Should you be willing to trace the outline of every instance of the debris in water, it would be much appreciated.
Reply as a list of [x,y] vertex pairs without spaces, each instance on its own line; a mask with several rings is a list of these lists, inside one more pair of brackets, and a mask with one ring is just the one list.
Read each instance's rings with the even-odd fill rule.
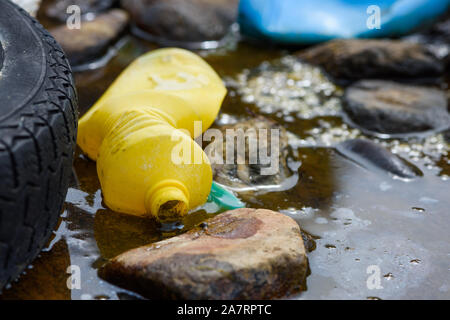
[[[293,148],[306,147],[331,147],[346,140],[360,138],[367,138],[387,148],[393,152],[413,162],[422,162],[426,169],[434,170],[439,168],[438,161],[444,161],[448,156],[450,148],[442,133],[436,133],[429,135],[408,137],[407,140],[392,137],[388,135],[376,136],[369,136],[357,128],[353,128],[343,122],[341,98],[343,94],[342,90],[327,79],[319,68],[300,61],[295,57],[289,55],[272,62],[264,62],[257,68],[250,70],[246,69],[233,79],[227,79],[227,85],[235,90],[240,95],[243,102],[256,105],[262,113],[276,114],[288,123],[300,122],[306,119],[318,118],[317,123],[313,128],[308,130],[301,136],[288,131],[289,143]],[[441,174],[441,179],[448,179],[445,174]]]
[[393,274],[390,272],[386,274],[384,276],[382,276],[388,280],[390,280],[394,278]]
[[336,147],[337,151],[344,156],[358,163],[364,167],[375,167],[391,173],[402,178],[413,178],[424,175],[417,167],[400,157],[387,150],[387,149],[369,140],[363,139],[353,139],[339,143]]
[[238,92],[242,97],[242,101],[248,103],[254,103],[259,107],[261,112],[271,114],[280,111],[285,117],[295,113],[298,118],[309,119],[318,116],[323,116],[338,115],[341,108],[339,97],[342,93],[333,83],[329,81],[319,68],[301,62],[296,58],[292,56],[286,56],[281,59],[273,63],[265,62],[257,68],[253,70],[245,70],[237,76],[236,83]]

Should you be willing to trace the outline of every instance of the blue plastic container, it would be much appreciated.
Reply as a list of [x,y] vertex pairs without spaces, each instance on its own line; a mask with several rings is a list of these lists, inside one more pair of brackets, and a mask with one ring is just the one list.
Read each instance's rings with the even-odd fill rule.
[[[239,21],[241,28],[241,32],[245,35],[259,39],[288,44],[312,44],[336,38],[366,38],[402,36],[412,31],[416,28],[424,24],[430,23],[449,8],[450,0],[300,0],[241,0],[239,7]],[[373,20],[379,16],[380,20]]]

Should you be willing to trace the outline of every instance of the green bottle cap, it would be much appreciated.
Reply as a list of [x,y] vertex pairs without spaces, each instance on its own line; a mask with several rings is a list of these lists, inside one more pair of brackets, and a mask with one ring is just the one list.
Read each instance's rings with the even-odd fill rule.
[[218,184],[213,181],[210,193],[208,197],[208,202],[214,202],[220,207],[226,210],[230,210],[245,207],[245,204],[238,199],[234,194]]

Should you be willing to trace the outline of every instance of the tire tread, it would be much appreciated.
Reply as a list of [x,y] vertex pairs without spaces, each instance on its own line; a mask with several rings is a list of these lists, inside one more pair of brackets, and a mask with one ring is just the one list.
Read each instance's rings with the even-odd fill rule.
[[0,290],[8,283],[17,278],[21,273],[36,257],[50,238],[59,218],[67,191],[72,167],[73,156],[76,143],[77,121],[77,96],[70,67],[64,52],[50,34],[34,19],[23,10],[17,7],[27,23],[32,24],[40,38],[47,57],[46,76],[38,91],[26,106],[0,124],[0,161],[2,169],[0,169],[0,238]]

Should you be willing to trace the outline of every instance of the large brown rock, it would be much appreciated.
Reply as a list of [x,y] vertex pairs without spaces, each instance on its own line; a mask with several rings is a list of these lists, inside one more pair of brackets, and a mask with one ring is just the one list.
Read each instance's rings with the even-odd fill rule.
[[297,222],[283,214],[263,209],[245,209],[228,211],[208,220],[199,227],[179,236],[125,252],[104,265],[99,272],[101,277],[113,283],[151,298],[200,299],[266,299],[285,296],[301,289],[307,273],[307,258]]
[[417,77],[424,78],[437,76],[443,73],[443,64],[421,44],[397,40],[342,39],[330,41],[303,51],[298,54],[299,58],[306,61],[323,67],[328,74],[338,79],[356,80],[366,78],[404,78]]
[[141,29],[156,37],[174,41],[191,42],[198,42],[212,40],[218,40],[224,37],[237,16],[238,0],[122,0],[121,4],[130,14],[132,21]]
[[111,45],[115,42],[125,29],[128,22],[128,14],[124,11],[120,9],[113,9],[98,16],[93,21],[82,21],[80,29],[70,29],[64,24],[49,31],[61,46],[66,54],[71,65],[79,65],[99,58],[106,54]]
[[450,116],[447,110],[447,98],[444,92],[438,89],[423,86],[409,85],[389,81],[375,80],[363,80],[355,83],[346,90],[344,98],[344,109],[353,121],[362,127],[374,132],[392,134],[401,134],[426,131],[431,130],[444,130],[450,126]]

